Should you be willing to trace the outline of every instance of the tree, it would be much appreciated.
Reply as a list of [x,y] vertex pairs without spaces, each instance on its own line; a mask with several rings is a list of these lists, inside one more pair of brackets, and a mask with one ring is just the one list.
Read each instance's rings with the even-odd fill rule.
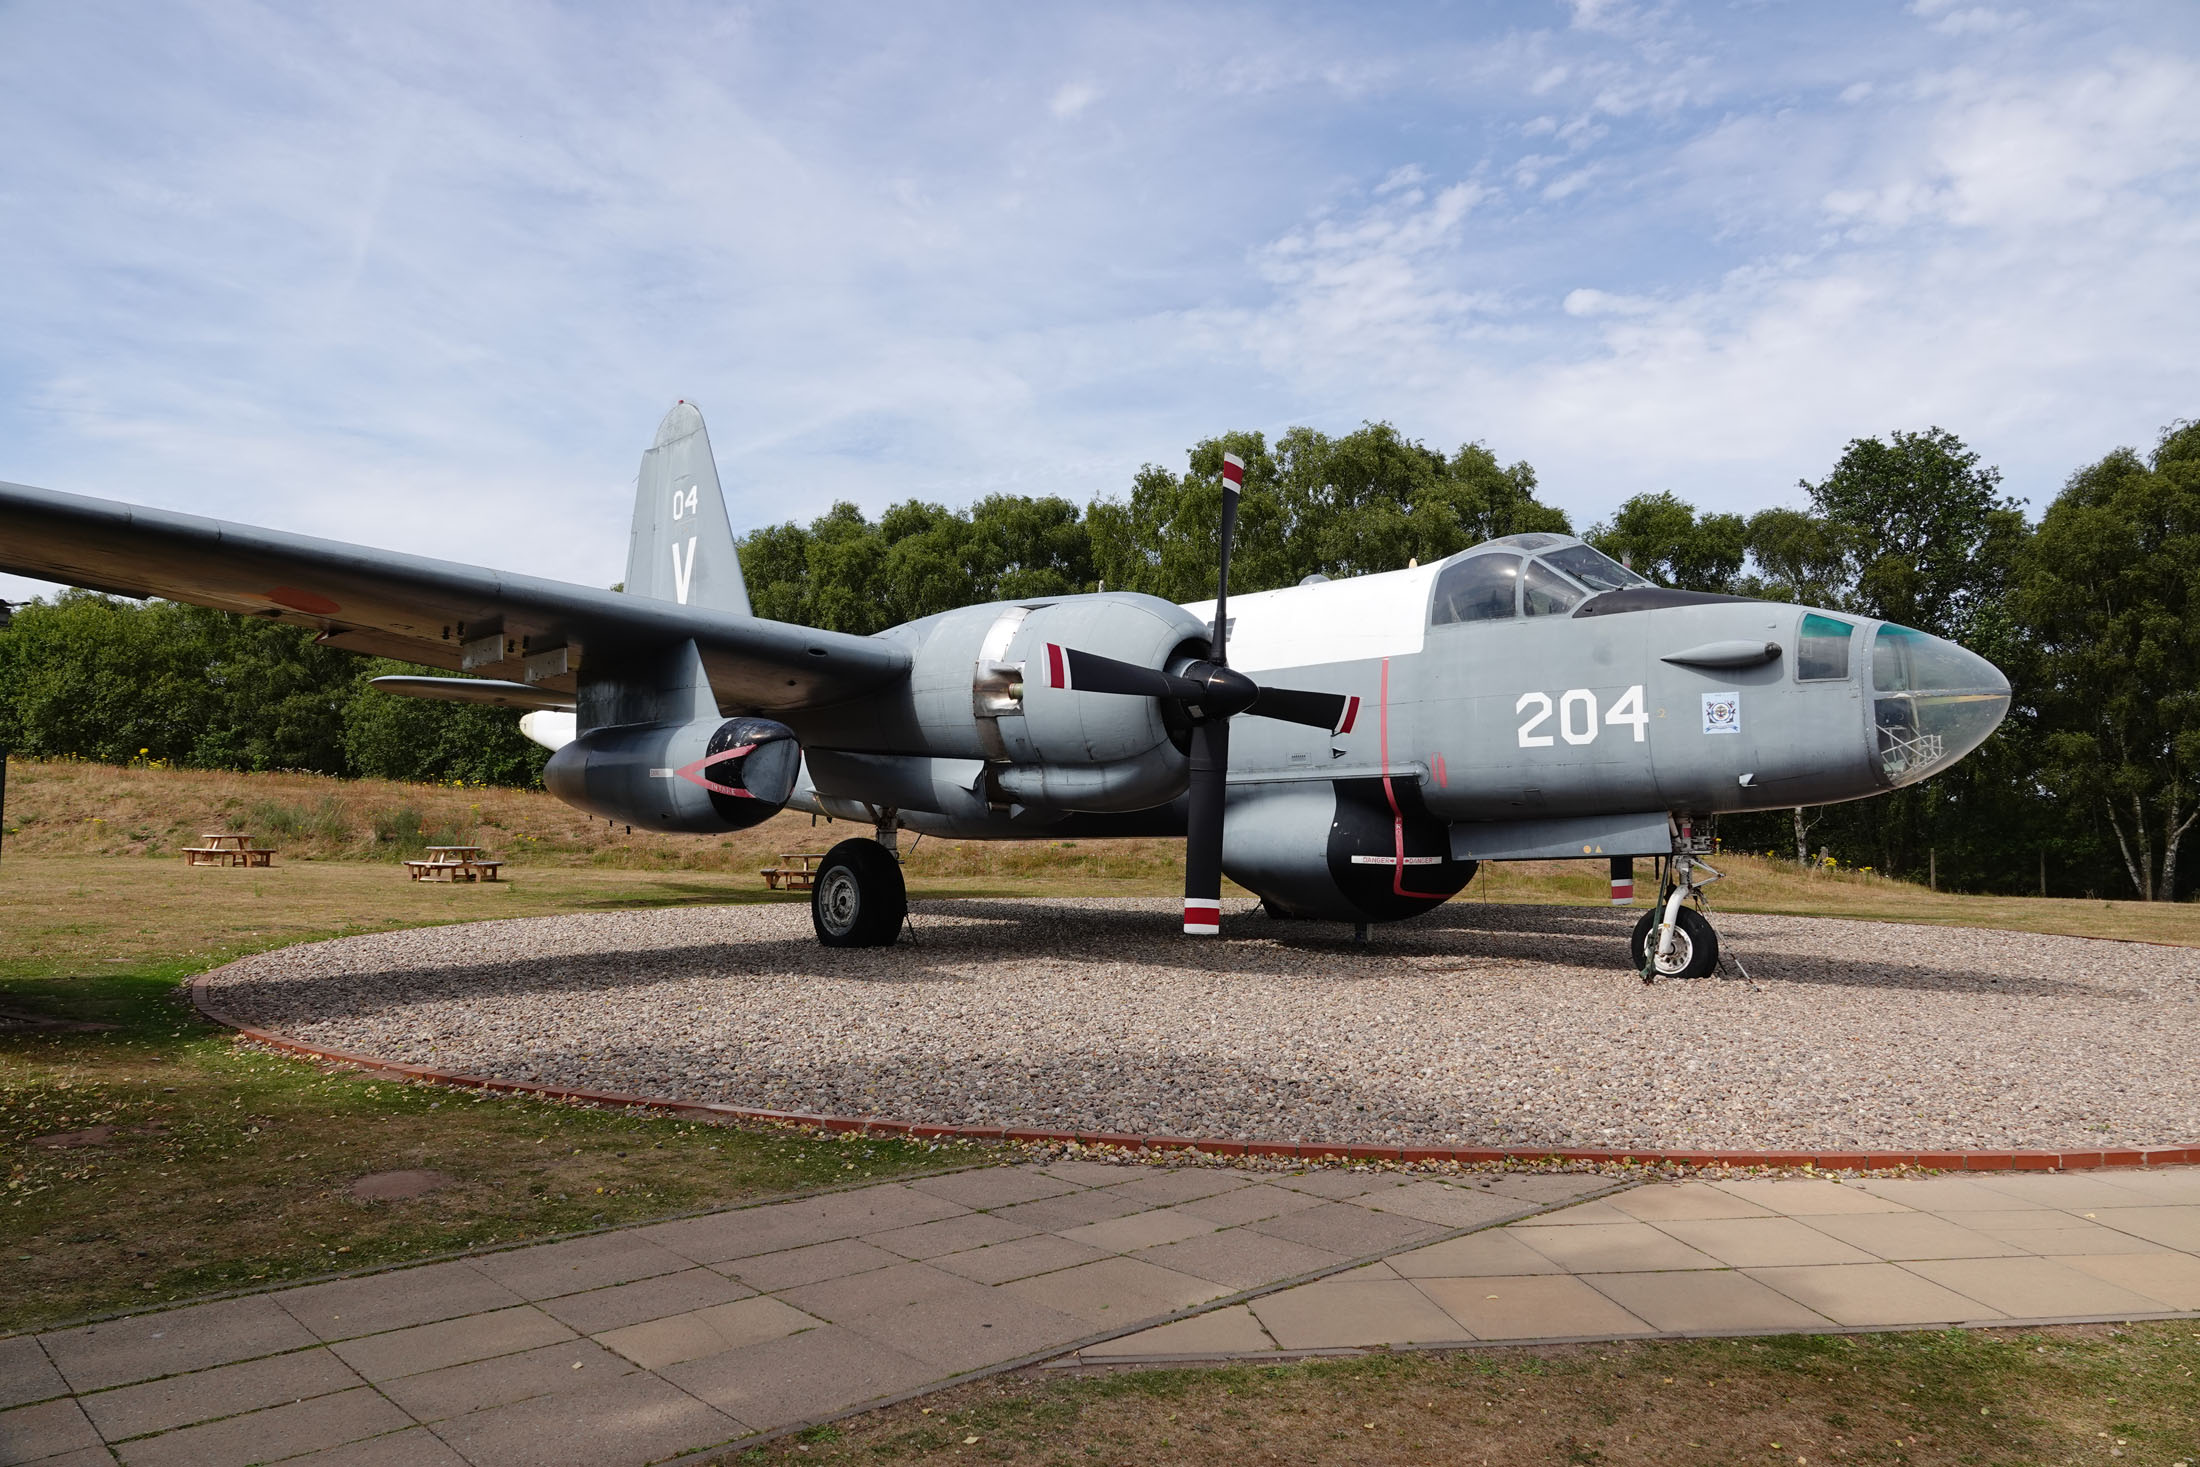
[[390,673],[421,674],[420,666],[385,660],[355,663],[343,714],[345,773],[427,783],[462,782],[512,786],[539,786],[548,751],[524,737],[513,712],[489,706],[432,701],[387,694],[366,686],[369,678]]
[[143,758],[187,763],[201,731],[216,722],[218,697],[206,678],[209,654],[200,628],[174,602],[137,603],[88,591],[69,590],[50,603],[38,599],[16,609],[9,629],[0,638],[0,742],[29,757],[79,757],[117,763]]
[[1957,436],[1936,426],[1921,432],[1895,431],[1886,443],[1876,438],[1852,439],[1829,477],[1817,484],[1800,481],[1819,516],[1832,526],[1849,575],[1843,603],[1867,614],[1960,641],[1976,614],[2002,592],[2025,527],[2019,503],[1998,496],[1999,469],[1987,466]]
[[1625,502],[1609,521],[1593,526],[1585,538],[1599,549],[1663,586],[1719,593],[1732,592],[1741,573],[1749,545],[1749,524],[1736,514],[1705,514],[1699,517],[1693,507],[1669,492],[1636,495]]
[[1388,423],[1369,423],[1339,439],[1302,427],[1289,429],[1271,448],[1259,432],[1228,433],[1196,444],[1181,477],[1150,463],[1138,472],[1127,500],[1099,500],[1088,511],[1094,568],[1112,586],[1189,602],[1213,596],[1218,566],[1222,458],[1234,452],[1246,463],[1233,561],[1233,589],[1252,591],[1291,585],[1312,573],[1347,577],[1438,559],[1496,536],[1530,530],[1568,530],[1565,514],[1536,500],[1534,470],[1523,461],[1504,468],[1484,445],[1469,442],[1449,457],[1401,434]]
[[1834,609],[1843,607],[1849,596],[1852,530],[1808,511],[1784,506],[1760,511],[1748,520],[1744,536],[1753,569],[1737,577],[1734,588],[1740,594]]
[[2098,810],[2108,822],[2131,885],[2142,900],[2174,900],[2181,842],[2200,814],[2194,771],[2200,768],[2200,544],[2200,424],[2178,423],[2165,431],[2149,463],[2125,448],[2074,474],[2048,511],[2022,560],[2017,616],[2036,643],[2044,677],[2045,777],[2057,792]]
[[383,671],[419,671],[402,663],[370,663],[315,641],[312,632],[276,622],[157,600],[142,602],[69,590],[54,600],[20,606],[0,639],[0,746],[35,757],[78,757],[122,764],[141,758],[199,767],[244,770],[299,769],[338,775],[369,773],[400,779],[530,783],[538,780],[545,753],[523,738],[511,713],[491,708],[403,699],[365,689],[365,679]]

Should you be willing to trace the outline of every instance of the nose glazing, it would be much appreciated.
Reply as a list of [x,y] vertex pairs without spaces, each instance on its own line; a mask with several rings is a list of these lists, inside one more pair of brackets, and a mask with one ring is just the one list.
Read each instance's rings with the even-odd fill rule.
[[2011,687],[2003,674],[1988,661],[1948,640],[1889,623],[1876,628],[1871,657],[1871,676],[1874,695],[1874,754],[1878,771],[1891,787],[1905,786],[1940,772],[1983,743],[2007,714]]

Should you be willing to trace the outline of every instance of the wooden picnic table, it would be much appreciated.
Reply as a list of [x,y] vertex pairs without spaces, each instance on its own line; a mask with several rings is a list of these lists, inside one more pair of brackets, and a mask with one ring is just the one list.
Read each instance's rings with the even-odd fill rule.
[[760,869],[769,889],[775,890],[804,891],[813,889],[816,875],[816,865],[824,859],[825,853],[786,852],[777,854],[778,866]]
[[446,880],[497,881],[502,864],[500,860],[485,859],[483,846],[430,846],[425,848],[429,858],[425,860],[409,860],[404,863],[412,880],[441,878]]
[[254,846],[252,835],[239,832],[208,832],[199,834],[200,845],[184,847],[181,853],[186,864],[194,866],[204,865],[259,867],[270,867],[275,849]]

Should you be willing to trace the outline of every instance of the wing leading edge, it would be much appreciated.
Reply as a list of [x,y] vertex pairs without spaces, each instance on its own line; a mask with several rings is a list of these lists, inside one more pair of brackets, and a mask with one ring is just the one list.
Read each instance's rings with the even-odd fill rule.
[[132,597],[156,596],[313,627],[326,644],[362,653],[503,678],[571,696],[584,658],[609,658],[695,640],[716,696],[726,707],[784,711],[841,702],[901,681],[910,666],[907,652],[888,642],[117,502],[0,482],[0,570]]

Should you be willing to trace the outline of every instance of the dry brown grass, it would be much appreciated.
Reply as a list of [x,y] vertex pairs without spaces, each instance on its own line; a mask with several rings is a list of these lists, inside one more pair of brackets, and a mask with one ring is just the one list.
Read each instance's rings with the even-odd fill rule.
[[[529,891],[551,901],[582,889],[547,879],[552,871],[693,873],[734,878],[722,885],[699,882],[675,895],[682,901],[761,896],[759,870],[785,851],[819,851],[864,829],[787,812],[753,830],[710,838],[633,833],[575,812],[541,791],[444,787],[290,774],[247,774],[15,760],[10,763],[5,850],[37,856],[167,856],[208,830],[242,828],[270,839],[284,864],[394,860],[428,842],[481,844],[509,859],[514,876],[536,875]],[[1730,853],[1717,859],[1729,879],[1710,888],[1712,906],[1733,910],[1969,926],[2200,946],[2200,905],[1961,895],[1856,872],[1817,872],[1758,856]],[[1169,896],[1181,892],[1181,845],[1173,840],[962,842],[904,837],[905,868],[918,894]],[[1602,861],[1488,864],[1458,900],[1579,905],[1605,902],[1607,873]],[[1639,863],[1638,906],[1648,902],[1650,862]],[[510,914],[536,909],[524,899]],[[377,908],[373,916],[410,916]]]

